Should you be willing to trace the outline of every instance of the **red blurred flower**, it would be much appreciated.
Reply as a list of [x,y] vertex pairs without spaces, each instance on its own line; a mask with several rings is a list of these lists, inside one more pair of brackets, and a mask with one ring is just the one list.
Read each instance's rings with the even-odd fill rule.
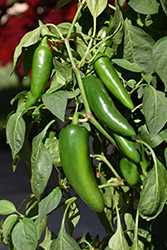
[[57,25],[63,21],[63,13],[62,9],[57,9],[59,10],[53,11],[54,6],[53,8],[53,6],[49,8],[47,12],[47,15],[42,18],[42,22],[45,24],[48,23],[52,23],[56,25]]
[[7,0],[1,0],[0,3],[0,7],[3,7],[5,4],[6,6]]
[[28,3],[30,7],[34,8],[34,7],[38,5],[39,2],[40,4],[41,0],[25,0],[24,2]]

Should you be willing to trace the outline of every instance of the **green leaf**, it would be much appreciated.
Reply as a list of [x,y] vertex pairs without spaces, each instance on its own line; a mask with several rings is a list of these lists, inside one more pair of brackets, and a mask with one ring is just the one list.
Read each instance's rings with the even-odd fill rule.
[[128,5],[132,8],[137,12],[141,14],[143,14],[148,15],[148,14],[152,15],[156,13],[158,13],[158,11],[160,4],[155,0],[139,0],[141,1],[135,0],[130,0],[128,3]]
[[60,62],[54,58],[53,59],[54,66],[56,70],[56,75],[55,73],[56,80],[58,84],[64,86],[66,82],[70,81],[72,78],[72,68],[70,64],[66,62]]
[[47,222],[48,218],[46,215],[41,222],[42,223],[39,223],[39,219],[38,217],[35,221],[35,224],[37,228],[38,238],[39,241],[40,239],[42,234],[46,228],[47,226]]
[[154,166],[148,173],[143,182],[143,188],[141,192],[139,204],[139,213],[141,217],[149,221],[157,217],[161,212],[164,207],[166,201],[167,191],[167,185],[166,181],[167,177],[167,173],[165,168],[161,162],[157,159],[156,162],[157,162],[157,166],[154,165]]
[[150,131],[151,141],[156,136],[166,123],[167,119],[167,108],[166,110],[167,104],[167,98],[165,97],[165,93],[157,90],[153,87],[154,86],[149,85],[144,88],[143,99],[143,110],[146,121],[146,123],[148,127],[149,133]]
[[161,135],[161,131],[157,136],[156,135],[152,141],[151,138],[151,137],[146,125],[146,124],[142,126],[137,130],[139,131],[139,135],[140,139],[147,143],[150,147],[151,145],[151,148],[155,148],[156,147],[163,142],[162,136]]
[[122,227],[121,223],[120,218],[121,217],[117,216],[117,228],[115,233],[114,234],[110,239],[108,245],[111,249],[118,250],[129,250],[129,246],[126,240]]
[[86,0],[88,7],[91,13],[94,18],[98,17],[104,10],[106,8],[108,1],[106,0],[100,1],[102,0]]
[[139,64],[134,63],[130,63],[128,60],[124,59],[112,59],[112,62],[123,68],[125,68],[127,70],[134,72],[141,72],[141,70],[138,65]]
[[31,155],[32,151],[29,139],[26,137],[28,136],[26,136],[23,146],[19,153],[19,157],[20,156],[24,166],[26,170],[26,172],[29,178],[31,178]]
[[55,138],[47,138],[44,145],[45,145],[45,146],[48,150],[50,153],[52,157],[52,161],[53,165],[57,167],[61,167],[61,163],[59,151],[59,143],[58,139],[54,137]]
[[162,130],[159,134],[160,138],[162,138],[163,141],[167,142],[167,129]]
[[22,91],[20,92],[13,98],[12,99],[10,102],[11,105],[13,105],[15,101],[19,99],[26,100],[27,96],[28,96],[28,92],[26,91]]
[[152,50],[155,42],[154,42],[153,38],[141,29],[132,25],[126,18],[125,23],[125,28],[124,47],[123,58],[127,60],[131,63],[137,63],[139,67],[145,74],[149,74],[154,71],[153,59]]
[[61,90],[54,93],[48,94],[44,94],[42,97],[43,102],[44,104],[50,111],[52,113],[58,118],[62,121],[64,121],[65,117],[65,112],[67,104],[67,95],[66,91]]
[[50,249],[50,246],[53,240],[56,239],[56,235],[52,232],[51,232],[49,229],[45,235],[45,237],[42,243],[40,244],[38,249],[41,250],[47,249],[45,250]]
[[166,76],[167,68],[166,60],[167,54],[167,36],[164,37],[158,40],[155,44],[153,48],[153,60],[156,73],[158,74],[165,86],[165,91],[167,91],[167,80]]
[[32,145],[32,150],[31,161],[32,169],[31,186],[34,194],[39,201],[40,197],[41,194],[44,190],[46,186],[50,176],[52,169],[52,158],[49,152],[46,148],[43,143],[43,139],[45,135],[47,130],[49,127],[54,121],[51,121],[40,134],[33,138]]
[[23,47],[24,48],[28,47],[38,42],[40,37],[41,29],[40,27],[39,27],[35,29],[31,31],[30,31],[24,35],[20,42],[16,48],[14,53],[13,64],[13,71],[14,69],[15,68],[18,61],[23,51]]
[[31,70],[33,57],[34,52],[38,45],[38,43],[37,43],[35,44],[34,44],[30,46],[25,48],[24,52],[23,63],[23,69],[24,77],[26,77],[30,71]]
[[25,133],[26,127],[25,122],[23,118],[20,114],[16,113],[13,113],[15,114],[11,115],[7,123],[6,128],[6,132],[7,140],[11,148],[13,157],[14,158],[18,153],[21,149],[24,143],[25,137]]
[[164,151],[165,162],[167,166],[167,146]]
[[53,241],[51,245],[50,250],[56,250],[54,249],[59,250],[81,250],[78,244],[71,236],[67,234],[64,228],[64,226],[60,231],[58,235],[58,238],[54,240]]
[[17,220],[18,216],[16,214],[12,214],[8,216],[5,220],[3,224],[3,235],[4,239],[3,240],[4,244],[8,244],[8,242],[7,238],[12,228]]
[[75,202],[71,203],[67,211],[66,219],[66,223],[68,230],[69,234],[72,236],[74,230],[80,218],[80,213],[79,208],[76,202],[74,201]]
[[60,188],[58,187],[57,187],[53,189],[48,196],[47,196],[39,202],[39,224],[45,216],[46,215],[53,211],[58,205],[59,204],[62,197],[62,193]]
[[54,9],[55,10],[56,10],[62,7],[71,1],[72,0],[58,0],[58,1]]
[[0,200],[0,213],[1,215],[5,215],[17,212],[17,211],[13,203],[7,200]]
[[[62,36],[66,37],[71,27],[71,23],[67,22],[63,22],[61,23],[56,26],[53,24],[49,24],[47,25],[50,29],[52,33],[56,36],[58,37],[56,38],[61,38],[60,34],[59,33],[60,32]],[[73,38],[76,34],[77,33],[73,30],[71,34],[71,35]],[[58,31],[59,29],[59,32]]]
[[160,2],[162,6],[163,10],[167,16],[167,0],[160,0]]
[[80,94],[80,90],[81,89],[77,88],[73,91],[67,91],[67,95],[68,99],[72,99],[79,95]]
[[65,81],[59,83],[57,79],[57,74],[54,74],[50,84],[50,86],[48,90],[45,92],[48,94],[52,93],[61,88],[65,85]]
[[[76,39],[77,47],[77,51],[81,58],[84,57],[87,51],[87,44],[85,42],[81,37],[77,36]],[[88,62],[92,57],[89,53],[88,56],[87,55],[86,59]]]
[[134,225],[135,225],[134,219],[131,213],[126,212],[124,215],[124,221],[126,226],[127,234],[131,241],[133,240],[133,233],[132,229],[134,229]]
[[108,28],[107,35],[112,35],[111,40],[112,40],[114,44],[119,44],[117,45],[121,44],[123,38],[124,32],[124,20],[122,14],[118,5],[116,1],[115,4],[116,8],[112,22],[110,23]]
[[37,229],[35,224],[31,219],[27,218],[23,218],[14,228],[12,232],[12,241],[14,245],[17,250],[35,250],[37,246],[38,240],[37,233]]

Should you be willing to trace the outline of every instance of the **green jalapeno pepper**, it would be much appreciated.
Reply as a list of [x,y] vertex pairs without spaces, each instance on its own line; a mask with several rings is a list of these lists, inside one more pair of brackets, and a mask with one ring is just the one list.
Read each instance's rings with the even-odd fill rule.
[[89,207],[97,212],[102,212],[104,208],[104,202],[102,194],[96,182],[91,166],[89,151],[89,134],[86,128],[76,125],[72,124],[62,129],[59,136],[59,142],[60,156],[62,167],[67,178],[76,192],[83,200]]
[[35,104],[37,100],[43,93],[47,84],[48,83],[51,70],[52,62],[52,54],[51,49],[47,42],[47,37],[44,37],[40,44],[36,49],[33,56],[32,68],[31,83],[30,92],[26,101],[26,108],[28,108]]
[[120,169],[122,173],[123,177],[124,177],[128,184],[132,186],[137,184],[139,177],[138,168],[136,164],[132,161],[127,158],[123,157],[120,162]]
[[123,136],[116,133],[112,132],[113,136],[115,139],[118,145],[118,146],[121,150],[128,158],[132,160],[136,163],[139,163],[140,161],[140,155],[135,146],[133,141],[128,138],[126,138]]
[[98,76],[110,92],[127,108],[132,110],[134,107],[132,100],[127,91],[124,87],[116,71],[111,63],[110,59],[104,54],[99,52],[95,57],[93,63],[94,68]]
[[135,135],[135,132],[133,128],[128,122],[122,115],[115,106],[112,100],[109,96],[103,84],[100,79],[92,75],[88,75],[90,76],[85,77],[83,81],[83,83],[86,95],[91,109],[96,116],[99,120],[110,128],[119,133],[127,136],[131,136]]

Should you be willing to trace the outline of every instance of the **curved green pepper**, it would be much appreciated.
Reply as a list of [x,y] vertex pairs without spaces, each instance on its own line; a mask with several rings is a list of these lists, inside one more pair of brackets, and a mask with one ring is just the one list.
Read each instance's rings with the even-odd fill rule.
[[140,161],[140,155],[135,146],[133,141],[131,141],[131,140],[124,137],[123,136],[116,133],[112,132],[113,136],[115,139],[118,145],[118,146],[127,157],[132,160],[136,163],[139,163]]
[[86,128],[72,124],[74,125],[69,125],[61,130],[59,137],[59,142],[60,156],[62,167],[67,178],[76,192],[84,201],[88,206],[97,212],[102,212],[104,208],[104,202],[102,194],[96,182],[91,166],[89,151],[89,134]]
[[118,75],[113,66],[111,63],[110,59],[104,54],[99,52],[95,57],[93,63],[94,68],[98,76],[105,85],[114,96],[126,107],[132,110],[134,107],[132,100],[127,91],[124,87],[121,81],[118,76]]
[[47,42],[47,37],[44,37],[40,44],[36,49],[33,56],[32,68],[31,83],[30,92],[26,101],[26,108],[28,108],[35,104],[37,100],[44,91],[47,84],[48,83],[51,70],[52,62],[52,54],[51,49]]
[[98,119],[112,129],[117,132],[123,134],[127,136],[131,136],[135,135],[135,132],[133,128],[117,109],[108,94],[100,79],[94,76],[90,75],[90,76],[84,78],[83,83],[86,94],[90,107]]
[[136,164],[127,158],[123,157],[120,162],[120,169],[122,173],[123,176],[127,182],[130,186],[136,185],[139,179],[139,177],[138,168]]

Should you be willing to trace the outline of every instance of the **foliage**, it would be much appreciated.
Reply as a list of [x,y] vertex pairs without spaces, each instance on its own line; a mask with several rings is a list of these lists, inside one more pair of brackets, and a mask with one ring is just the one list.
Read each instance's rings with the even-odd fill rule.
[[[20,62],[20,58],[25,56],[28,50],[32,56],[32,49],[38,45],[42,37],[46,36],[51,47],[53,60],[51,78],[44,93],[39,97],[35,105],[27,109],[25,107],[28,91],[20,92],[12,99],[11,104],[16,103],[17,107],[8,115],[5,126],[7,139],[11,149],[13,160],[13,171],[21,158],[29,176],[32,190],[32,194],[26,197],[18,209],[8,200],[0,200],[0,214],[7,216],[1,223],[0,240],[11,249],[21,250],[26,249],[47,249],[77,249],[121,250],[134,249],[165,249],[167,228],[166,224],[161,229],[162,221],[166,221],[167,171],[167,151],[166,144],[167,140],[166,81],[166,61],[167,33],[166,29],[167,21],[167,2],[155,0],[149,1],[130,0],[125,6],[124,1],[115,2],[115,6],[107,1],[89,0],[78,1],[78,7],[72,22],[62,22],[58,24],[39,22],[39,27],[30,31],[24,35],[15,50],[13,61],[13,71]],[[88,234],[82,236],[78,239],[73,239],[73,232],[79,222],[80,212],[76,201],[80,197],[71,195],[70,191],[72,187],[63,171],[59,151],[59,134],[63,127],[70,124],[77,113],[80,126],[86,127],[92,140],[92,151],[91,156],[93,169],[96,173],[96,179],[104,199],[105,207],[103,213],[98,213],[98,217],[106,232],[106,237],[101,240]],[[92,51],[101,52],[109,57],[125,88],[128,92],[135,106],[133,110],[126,109],[108,90],[108,94],[116,107],[134,129],[137,134],[127,139],[133,142],[140,155],[140,161],[136,163],[138,170],[138,181],[135,185],[131,185],[124,179],[119,163],[126,154],[119,148],[115,139],[112,135],[112,130],[93,115],[84,88],[82,80],[90,73],[97,77],[93,64],[94,57]],[[60,206],[65,210],[58,235],[49,230],[48,219],[49,215]],[[59,185],[48,191],[46,187],[54,166],[57,170]],[[24,76],[29,75],[31,58],[24,61]],[[55,9],[67,5],[71,0],[59,1],[55,4]],[[112,47],[102,46],[106,40],[112,40]],[[101,37],[104,25],[108,27],[106,37]],[[45,229],[45,240],[39,245],[39,241]],[[21,210],[26,203],[25,214],[21,214]],[[110,15],[114,17],[110,23]],[[92,160],[96,158],[96,164]],[[112,150],[108,149],[112,146]]]

